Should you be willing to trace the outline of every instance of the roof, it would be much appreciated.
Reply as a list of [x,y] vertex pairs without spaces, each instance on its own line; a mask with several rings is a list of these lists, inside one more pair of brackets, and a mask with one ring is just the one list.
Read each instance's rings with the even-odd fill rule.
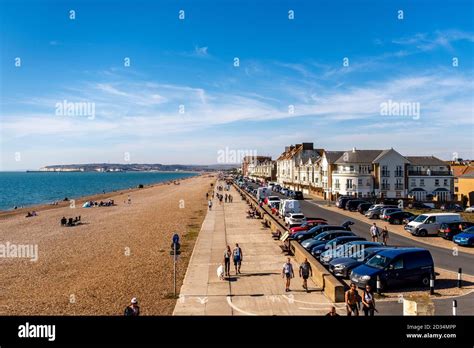
[[408,160],[406,158],[392,148],[390,149],[384,150],[372,161],[375,163],[376,163],[382,158],[386,155],[390,153],[394,153],[403,158],[407,164]]
[[444,166],[449,165],[444,161],[440,159],[433,156],[406,156],[406,157],[410,162],[411,165],[416,165],[425,166],[429,165]]
[[338,164],[351,163],[371,163],[381,154],[382,150],[351,150],[342,153],[344,154],[338,158],[334,163]]
[[344,151],[325,151],[325,155],[327,159],[328,163],[333,163],[340,157],[344,154]]

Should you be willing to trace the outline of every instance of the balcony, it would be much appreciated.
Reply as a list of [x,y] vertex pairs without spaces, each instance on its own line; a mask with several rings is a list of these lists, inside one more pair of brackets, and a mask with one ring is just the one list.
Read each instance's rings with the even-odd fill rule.
[[395,177],[402,177],[404,176],[404,172],[402,171],[395,171]]
[[451,172],[449,171],[426,171],[428,170],[422,171],[411,171],[411,170],[407,172],[409,176],[452,176]]
[[354,171],[346,170],[340,170],[342,171],[335,170],[337,171],[333,171],[332,174],[341,175],[370,175],[372,174],[372,170],[371,172],[363,171],[362,172],[353,170]]
[[381,174],[382,177],[390,177],[390,171],[386,170],[384,171],[382,171]]

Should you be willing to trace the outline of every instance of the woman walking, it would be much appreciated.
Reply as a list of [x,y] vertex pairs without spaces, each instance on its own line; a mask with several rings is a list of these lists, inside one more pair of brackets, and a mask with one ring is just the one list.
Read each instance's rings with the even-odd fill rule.
[[224,264],[225,276],[230,276],[230,261],[232,253],[232,252],[229,245],[227,245],[226,249],[224,252]]
[[387,246],[388,240],[388,231],[387,226],[384,226],[383,230],[382,228],[382,233],[381,233],[383,245]]
[[363,293],[362,299],[363,309],[365,316],[374,316],[374,311],[376,311],[375,306],[375,300],[373,292],[370,285],[366,285],[366,287]]

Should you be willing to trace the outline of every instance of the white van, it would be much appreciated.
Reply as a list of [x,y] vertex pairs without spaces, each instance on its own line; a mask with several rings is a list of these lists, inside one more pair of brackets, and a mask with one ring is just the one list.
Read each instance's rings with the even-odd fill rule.
[[421,236],[423,237],[429,235],[438,235],[438,231],[440,227],[441,223],[458,222],[462,221],[460,214],[456,213],[432,213],[430,214],[424,214],[420,215],[410,222],[405,226],[405,230],[409,231],[412,235]]
[[288,199],[286,200],[281,201],[279,211],[279,215],[284,219],[286,215],[290,213],[301,213],[300,201]]
[[259,202],[264,200],[268,195],[269,197],[272,193],[271,189],[268,187],[261,187],[257,188],[257,196],[256,194],[257,199]]

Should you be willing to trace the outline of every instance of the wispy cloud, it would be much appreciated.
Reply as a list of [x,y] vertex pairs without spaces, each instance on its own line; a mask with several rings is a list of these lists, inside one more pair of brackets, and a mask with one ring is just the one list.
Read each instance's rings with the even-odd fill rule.
[[417,33],[411,36],[396,39],[392,40],[392,43],[399,45],[415,47],[417,49],[423,51],[430,51],[437,48],[444,48],[452,52],[453,48],[452,44],[459,41],[463,41],[474,42],[474,34],[472,33],[455,30],[448,30],[446,31],[437,31],[431,34],[429,33]]

